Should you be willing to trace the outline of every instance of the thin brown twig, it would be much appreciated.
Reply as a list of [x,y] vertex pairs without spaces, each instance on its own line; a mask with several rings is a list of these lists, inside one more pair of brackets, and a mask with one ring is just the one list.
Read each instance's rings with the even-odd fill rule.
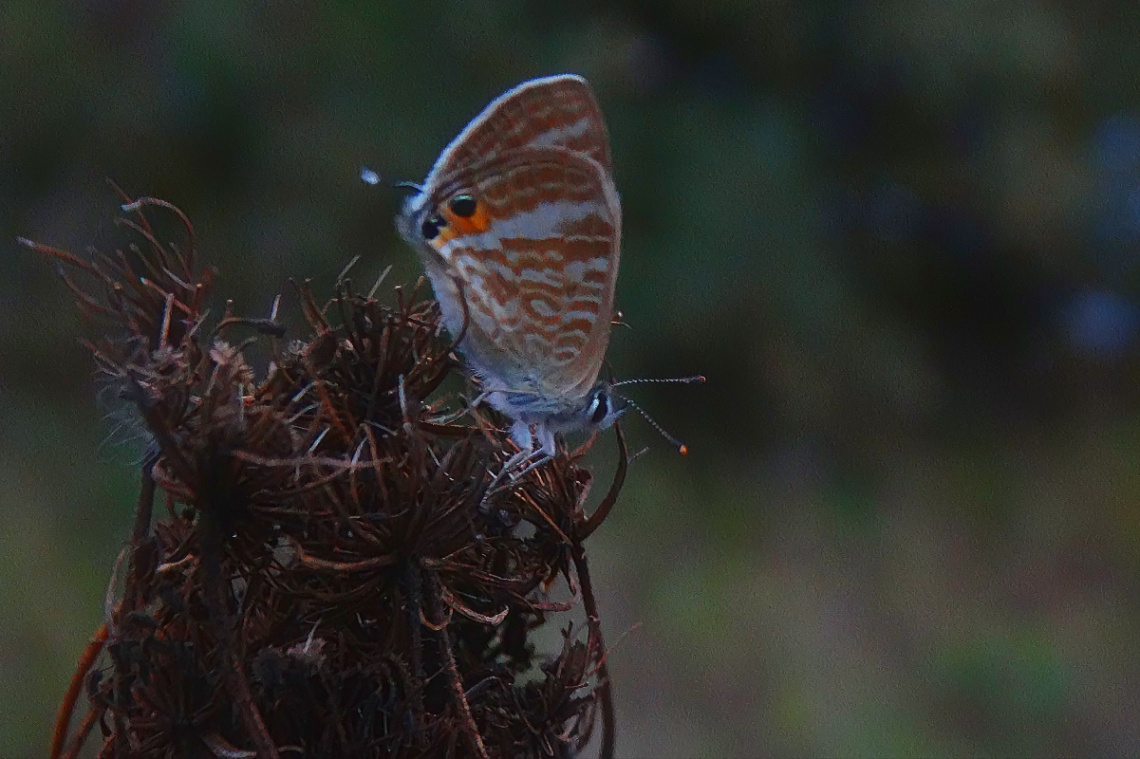
[[619,453],[618,466],[609,490],[601,503],[581,526],[577,534],[579,544],[590,536],[607,518],[624,484],[628,469],[628,452],[622,431],[619,425],[615,423],[614,427],[618,444]]
[[75,672],[58,710],[49,755],[49,759],[59,759],[66,739],[70,721],[88,673],[102,651],[108,637],[108,626],[105,622],[96,632],[82,654]]
[[613,759],[615,747],[615,712],[611,681],[609,677],[604,640],[601,629],[596,599],[594,595],[584,548],[581,543],[576,543],[571,552],[580,586],[590,632],[590,637],[595,639],[598,652],[597,676],[600,694],[602,717],[602,743],[598,759]]
[[[482,759],[488,759],[487,751],[477,725],[473,717],[456,661],[448,630],[449,626],[444,624],[439,631],[440,647],[444,653],[445,667],[452,698],[460,715],[463,732],[475,754]],[[443,618],[444,611],[438,588],[432,590],[434,611],[438,618]]]
[[153,503],[156,485],[153,475],[153,469],[158,457],[156,452],[149,452],[142,466],[140,490],[136,506],[136,514],[130,542],[130,556],[128,564],[128,573],[121,607],[120,616],[124,616],[134,611],[137,595],[140,591],[141,552],[148,539],[153,511]]
[[101,720],[106,710],[106,705],[100,704],[89,710],[81,722],[72,741],[67,750],[62,754],[61,759],[76,759],[86,742],[87,738],[96,724]]
[[224,536],[217,512],[222,505],[216,501],[203,510],[200,539],[202,558],[200,565],[204,574],[205,595],[221,653],[221,677],[242,718],[247,732],[256,747],[260,759],[281,759],[251,692],[235,639],[234,622],[227,609],[226,599],[229,582],[223,582],[220,563]]

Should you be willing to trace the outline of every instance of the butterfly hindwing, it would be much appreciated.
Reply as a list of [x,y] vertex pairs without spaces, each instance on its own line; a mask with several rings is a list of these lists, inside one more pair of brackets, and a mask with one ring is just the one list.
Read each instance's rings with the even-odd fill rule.
[[460,283],[467,302],[469,343],[463,347],[475,364],[498,380],[549,395],[578,400],[595,382],[607,347],[620,245],[620,210],[612,183],[596,162],[564,149],[524,149],[509,154],[439,201],[447,209],[450,200],[459,196],[477,198],[485,230],[454,235],[434,247],[447,265],[448,273]]

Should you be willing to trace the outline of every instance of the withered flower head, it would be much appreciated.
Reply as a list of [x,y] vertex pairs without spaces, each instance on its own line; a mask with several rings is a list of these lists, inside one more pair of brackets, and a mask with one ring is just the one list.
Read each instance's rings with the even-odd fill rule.
[[[592,476],[578,465],[583,451],[566,452],[514,482],[495,478],[515,450],[496,415],[439,395],[440,384],[458,368],[435,304],[396,287],[391,305],[358,293],[343,278],[330,302],[320,305],[307,282],[296,286],[306,334],[289,336],[275,313],[264,319],[235,317],[232,305],[212,321],[205,307],[214,274],[198,263],[192,227],[180,211],[161,201],[143,199],[125,207],[132,215],[119,221],[138,237],[133,246],[84,258],[23,240],[63,264],[61,274],[84,311],[111,320],[110,337],[91,346],[100,371],[137,410],[150,436],[122,590],[108,599],[109,620],[90,646],[61,709],[52,756],[75,756],[97,725],[104,734],[100,757],[342,757],[570,757],[585,745],[600,714],[603,754],[613,753],[613,723],[603,646],[582,542],[605,517],[624,478],[624,445],[617,478],[597,512],[583,509]],[[530,634],[546,623],[564,624],[561,650],[537,653]],[[91,707],[67,746],[68,721],[85,683]],[[185,230],[177,244],[165,242],[151,225],[175,219]],[[262,373],[248,354],[253,346],[271,359]],[[156,494],[166,505],[162,518],[151,518]]]

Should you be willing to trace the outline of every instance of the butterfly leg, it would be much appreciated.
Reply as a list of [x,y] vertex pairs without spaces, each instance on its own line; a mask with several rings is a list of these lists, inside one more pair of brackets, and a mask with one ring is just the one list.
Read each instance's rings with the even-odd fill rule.
[[516,482],[532,470],[553,459],[556,449],[554,434],[543,425],[532,426],[522,421],[515,421],[511,429],[511,437],[520,450],[509,459],[492,481],[483,498],[480,508],[486,510],[487,500],[494,494],[509,486],[502,484],[505,479],[511,483]]
[[520,465],[525,466],[526,461],[535,453],[533,437],[529,425],[522,421],[515,421],[511,427],[510,436],[520,450],[507,460],[500,471],[494,476],[485,493],[480,504],[480,510],[486,511],[488,502],[491,496],[504,488],[503,481],[509,479],[514,480],[510,473],[517,469]]
[[520,454],[530,454],[534,449],[534,437],[531,426],[524,421],[518,420],[513,423],[511,428],[510,433],[512,439],[520,449]]
[[497,480],[514,470],[535,454],[534,438],[531,431],[530,425],[522,421],[514,421],[510,433],[512,439],[519,449],[518,453],[514,454],[505,464]]
[[[509,434],[519,450],[506,461],[502,468],[492,481],[487,492],[488,496],[499,489],[504,479],[517,479],[511,474],[521,468],[525,468],[530,459],[536,454],[536,450],[530,425],[522,421],[514,421]],[[539,448],[537,452],[542,452]]]
[[[531,439],[530,450],[526,451],[527,455],[516,463],[517,471],[512,471],[510,466],[505,468],[505,472],[511,472],[511,481],[517,481],[532,470],[553,459],[556,452],[556,446],[553,432],[541,424],[535,426],[532,431],[529,425],[527,425],[527,434]],[[539,442],[539,447],[534,449],[533,442]],[[520,423],[516,422],[516,426]]]

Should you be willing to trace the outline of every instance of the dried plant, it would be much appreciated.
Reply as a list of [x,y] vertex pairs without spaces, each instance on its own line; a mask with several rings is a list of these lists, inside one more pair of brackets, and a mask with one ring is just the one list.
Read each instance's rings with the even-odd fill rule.
[[[619,472],[598,510],[584,510],[592,474],[578,465],[584,450],[568,452],[505,486],[493,477],[515,450],[494,413],[432,397],[458,365],[434,303],[395,288],[393,306],[357,293],[345,279],[322,308],[306,282],[295,287],[309,334],[289,341],[275,310],[268,319],[239,318],[230,304],[212,326],[205,307],[214,273],[198,261],[192,225],[180,211],[160,200],[140,199],[117,221],[138,238],[125,249],[82,257],[27,241],[21,242],[60,262],[61,275],[85,312],[110,319],[112,337],[90,346],[100,372],[138,412],[150,436],[120,590],[109,590],[107,620],[88,648],[60,710],[51,756],[75,757],[97,729],[103,734],[99,757],[436,757],[571,757],[586,744],[600,715],[602,754],[612,756],[614,725],[604,648],[583,543],[609,512],[624,479],[626,453],[619,433]],[[531,633],[545,624],[560,624],[563,643],[558,651],[536,652]],[[161,241],[152,224],[177,220],[184,237],[178,244]],[[68,742],[69,723],[84,690],[90,706]],[[246,356],[253,345],[271,357],[261,377]],[[156,496],[167,504],[162,518],[151,518]]]

